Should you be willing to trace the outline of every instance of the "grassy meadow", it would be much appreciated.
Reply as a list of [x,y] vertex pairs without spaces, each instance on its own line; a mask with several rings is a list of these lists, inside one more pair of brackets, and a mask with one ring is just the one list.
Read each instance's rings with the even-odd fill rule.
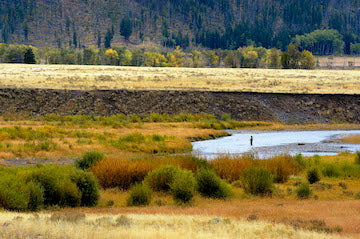
[[[225,114],[221,120],[206,114],[193,115],[189,114],[169,115],[152,114],[148,115],[116,115],[108,117],[86,116],[65,116],[49,115],[33,117],[7,116],[0,117],[0,207],[24,213],[2,211],[0,234],[1,238],[11,238],[11,234],[23,238],[38,236],[61,238],[65,235],[71,238],[85,237],[92,238],[103,238],[102,232],[106,231],[115,237],[127,236],[131,238],[150,237],[180,238],[185,237],[203,238],[215,235],[220,238],[260,238],[330,238],[340,236],[356,237],[360,235],[358,212],[360,208],[360,165],[359,155],[347,153],[334,156],[292,157],[286,155],[260,160],[252,155],[222,155],[210,162],[187,153],[192,150],[191,141],[227,136],[225,129],[270,130],[353,129],[360,127],[355,124],[319,124],[287,125],[275,122],[240,122],[232,120]],[[243,175],[251,169],[260,174],[253,178],[255,182],[248,182]],[[309,184],[309,171],[316,169],[319,181]],[[254,191],[246,185],[259,182],[261,187],[270,187],[263,191]],[[164,189],[155,187],[165,178],[175,180]],[[66,166],[40,166],[36,159],[41,159],[40,164],[69,164]],[[94,175],[98,184],[98,190],[93,184]],[[176,180],[180,180],[180,185],[176,184]],[[299,191],[304,186],[306,191]],[[152,185],[149,190],[146,185]],[[266,185],[260,183],[267,181]]]
[[0,81],[1,87],[12,88],[68,89],[75,90],[97,90],[116,89],[139,90],[169,90],[212,91],[234,91],[280,93],[338,94],[358,94],[360,90],[360,75],[358,70],[296,70],[246,69],[206,68],[159,68],[137,67],[91,66],[63,65],[35,65],[13,64],[0,64]]

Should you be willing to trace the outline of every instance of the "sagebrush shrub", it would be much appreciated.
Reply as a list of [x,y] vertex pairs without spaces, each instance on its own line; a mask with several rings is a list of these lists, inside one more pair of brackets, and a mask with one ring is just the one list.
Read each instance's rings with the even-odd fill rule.
[[59,205],[60,206],[70,206],[72,207],[79,206],[81,202],[81,193],[74,182],[71,181],[70,176],[72,169],[71,167],[56,167],[51,166],[47,167],[39,167],[29,171],[28,180],[34,181],[40,184],[44,191],[44,205],[47,206]]
[[187,170],[181,170],[180,172],[176,173],[176,174],[172,183],[170,186],[171,192],[172,195],[174,200],[178,203],[186,204],[190,203],[195,193],[196,183],[196,181],[194,177],[192,172]]
[[197,190],[199,191],[201,195],[206,197],[221,198],[226,198],[230,196],[231,196],[232,192],[230,187],[223,181],[218,177],[214,171],[207,169],[201,169],[196,175],[197,186]]
[[298,198],[301,199],[305,199],[309,198],[312,192],[310,186],[309,188],[309,184],[305,183],[301,183],[296,189],[295,191]]
[[177,173],[181,171],[181,169],[177,167],[169,165],[167,166],[163,166],[149,173],[146,177],[144,181],[147,185],[148,185],[155,191],[161,191],[168,192],[176,174]]
[[310,169],[307,172],[307,179],[310,184],[313,184],[319,181],[320,181],[320,174],[318,168],[314,167]]
[[95,151],[91,151],[89,152],[85,152],[83,156],[79,158],[75,161],[75,166],[78,168],[85,170],[89,169],[91,166],[96,164],[96,162],[97,162],[104,159],[104,154],[100,152]]
[[21,211],[32,210],[36,210],[40,208],[42,204],[43,200],[43,191],[39,185],[33,182],[27,182],[23,177],[19,177],[19,175],[13,174],[6,174],[1,175],[0,184],[0,206],[6,209],[11,210]]
[[242,187],[246,193],[263,196],[266,195],[271,195],[273,191],[274,186],[273,185],[273,179],[270,172],[268,170],[258,167],[252,167],[245,169],[241,175],[241,181]]
[[130,206],[134,206],[149,205],[151,201],[152,194],[152,190],[145,184],[141,184],[136,184],[131,188],[129,196],[127,199],[127,205]]
[[63,207],[67,206],[71,207],[84,206],[93,206],[97,204],[99,197],[98,186],[95,178],[91,173],[78,170],[68,166],[37,166],[39,167],[28,168],[0,169],[0,205],[5,208],[11,210],[37,210],[43,206],[59,206]]
[[77,184],[71,183],[70,184],[70,180],[66,180],[64,181],[59,183],[60,194],[61,196],[60,200],[58,204],[58,205],[62,206],[77,207],[81,205],[81,196],[82,196],[80,191],[76,185]]
[[99,193],[97,180],[91,172],[85,172],[81,170],[76,170],[72,173],[71,178],[71,180],[76,184],[81,193],[81,206],[93,206],[97,205],[98,202],[100,197],[100,193]]

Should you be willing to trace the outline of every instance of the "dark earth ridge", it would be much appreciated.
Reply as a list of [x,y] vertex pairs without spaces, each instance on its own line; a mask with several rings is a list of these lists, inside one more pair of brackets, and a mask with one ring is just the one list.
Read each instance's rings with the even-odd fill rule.
[[308,122],[321,123],[360,123],[360,95],[291,94],[271,93],[221,92],[181,91],[152,91],[118,90],[65,90],[43,89],[15,89],[5,88],[0,90],[0,115],[43,115],[53,113],[61,115],[92,115],[107,116],[120,113],[127,114],[141,114],[158,113],[177,114],[182,112],[189,113],[203,113],[212,114],[219,118],[225,113],[230,114],[232,119],[244,121],[280,121],[284,123],[304,123]]

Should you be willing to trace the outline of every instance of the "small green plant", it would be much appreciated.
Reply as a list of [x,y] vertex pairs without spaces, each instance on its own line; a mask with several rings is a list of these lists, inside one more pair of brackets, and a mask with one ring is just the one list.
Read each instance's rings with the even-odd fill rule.
[[156,142],[164,141],[164,137],[160,135],[156,134],[153,134],[152,136],[152,140]]
[[340,176],[341,174],[340,169],[336,166],[333,164],[326,164],[322,165],[321,171],[323,176],[328,177],[332,177],[336,178]]
[[313,184],[319,181],[320,181],[320,175],[319,170],[315,167],[312,168],[307,171],[307,179],[310,184]]
[[309,188],[309,184],[305,183],[301,183],[296,189],[296,194],[299,199],[305,199],[309,198],[312,192],[310,186]]
[[230,121],[231,120],[231,116],[229,114],[225,113],[222,115],[222,121]]
[[202,169],[197,173],[196,177],[197,183],[197,188],[201,195],[206,197],[221,198],[226,198],[230,196],[231,196],[232,192],[230,187],[223,181],[218,177],[214,171],[207,169]]
[[294,156],[294,160],[303,168],[307,167],[306,166],[306,163],[303,157],[302,158],[302,154],[296,154],[298,155]]
[[272,194],[274,188],[273,183],[273,179],[270,172],[269,171],[259,167],[251,167],[246,169],[245,169],[241,175],[241,181],[242,187],[246,193],[248,193],[254,195],[259,195],[263,196]]
[[127,205],[130,206],[136,206],[149,205],[151,201],[152,194],[152,190],[148,187],[148,185],[142,183],[140,184],[136,184],[131,188],[129,197],[128,197],[127,201]]
[[184,204],[189,204],[191,201],[195,193],[196,183],[196,181],[194,177],[192,172],[187,170],[180,170],[182,171],[176,173],[174,177],[174,179],[170,186],[171,192],[174,199],[177,203]]
[[170,186],[174,180],[174,176],[181,171],[181,169],[177,167],[172,166],[168,165],[170,166],[164,166],[149,173],[146,177],[144,181],[152,190],[157,191],[161,191],[166,192],[170,191]]
[[103,159],[104,159],[104,154],[100,152],[95,151],[91,151],[90,152],[86,152],[83,156],[75,161],[75,166],[78,168],[85,170],[89,169],[92,165],[97,164],[95,163]]
[[355,164],[360,165],[360,152],[358,151],[357,150],[355,157]]

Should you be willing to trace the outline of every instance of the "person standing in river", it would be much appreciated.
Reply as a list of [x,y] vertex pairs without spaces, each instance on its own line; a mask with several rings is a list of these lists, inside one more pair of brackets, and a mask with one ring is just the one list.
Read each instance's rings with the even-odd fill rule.
[[250,139],[250,145],[253,146],[253,136],[251,136]]

